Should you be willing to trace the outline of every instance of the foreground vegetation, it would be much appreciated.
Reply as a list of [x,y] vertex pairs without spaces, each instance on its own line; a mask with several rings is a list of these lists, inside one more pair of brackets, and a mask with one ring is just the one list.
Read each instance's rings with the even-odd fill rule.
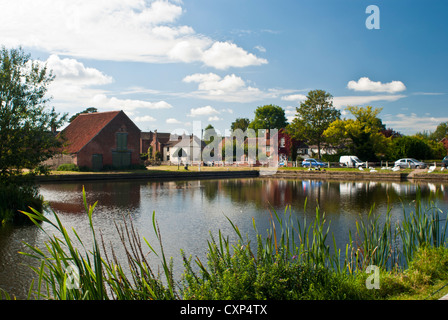
[[[184,271],[181,281],[174,278],[172,261],[165,256],[160,232],[154,213],[153,218],[154,232],[159,240],[157,247],[140,237],[131,220],[124,217],[122,225],[115,225],[128,261],[119,261],[115,252],[116,248],[108,248],[101,236],[96,233],[92,219],[96,203],[89,207],[83,190],[84,203],[94,241],[88,247],[73,229],[74,236],[70,237],[56,214],[49,218],[37,210],[25,213],[43,231],[42,223],[50,223],[57,232],[49,237],[44,249],[28,245],[30,252],[22,254],[38,259],[40,267],[33,268],[37,275],[37,283],[30,284],[29,299],[81,300],[128,299],[237,299],[354,299],[358,300],[389,299],[435,299],[447,293],[448,271],[448,249],[446,245],[447,220],[444,214],[431,203],[423,205],[417,197],[414,210],[410,213],[403,212],[403,219],[400,224],[392,225],[388,211],[383,222],[371,213],[366,221],[359,221],[350,243],[343,247],[337,247],[324,214],[317,209],[314,221],[293,221],[289,207],[282,215],[272,211],[270,226],[265,237],[253,226],[257,233],[257,241],[252,244],[229,219],[239,240],[233,244],[219,232],[218,236],[209,235],[207,262],[191,258],[183,253]],[[365,268],[373,264],[379,268],[379,289],[368,289],[367,284],[371,279]],[[148,248],[157,261],[148,261]],[[158,263],[161,271],[153,271]],[[330,249],[328,242],[333,243],[334,248]],[[3,297],[10,298],[7,293],[3,292]]]

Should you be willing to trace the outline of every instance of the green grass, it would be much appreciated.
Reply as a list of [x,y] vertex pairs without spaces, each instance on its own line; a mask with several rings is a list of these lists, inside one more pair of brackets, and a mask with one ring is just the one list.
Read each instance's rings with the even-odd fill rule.
[[[153,230],[158,240],[157,247],[140,237],[131,220],[123,216],[123,225],[116,224],[117,234],[121,240],[127,261],[119,261],[115,252],[116,248],[109,248],[95,230],[92,218],[96,204],[88,205],[83,190],[83,200],[94,242],[89,249],[75,231],[71,238],[54,211],[54,222],[35,209],[25,214],[43,230],[42,222],[51,224],[57,231],[55,235],[49,235],[44,249],[27,244],[30,251],[27,255],[39,260],[39,267],[33,268],[37,276],[37,285],[31,283],[29,299],[85,300],[102,300],[117,299],[121,300],[228,299],[242,300],[251,299],[337,300],[414,299],[435,299],[448,290],[442,287],[448,282],[448,250],[446,246],[447,218],[432,202],[424,205],[417,197],[414,212],[404,213],[402,222],[392,225],[388,210],[384,224],[371,212],[366,219],[358,222],[350,241],[345,247],[337,247],[324,213],[317,207],[313,221],[294,219],[288,206],[282,214],[272,211],[269,228],[265,232],[259,232],[254,222],[253,227],[257,235],[256,242],[251,242],[230,219],[229,221],[239,240],[231,244],[228,237],[219,232],[216,238],[210,233],[206,260],[193,259],[181,252],[184,263],[184,272],[180,282],[174,279],[172,260],[165,256],[162,239],[154,213]],[[380,268],[380,289],[366,289],[369,274],[365,270],[370,264]],[[66,269],[74,266],[79,270],[79,286],[72,288],[71,275]],[[157,273],[152,269],[155,262],[162,267]],[[155,260],[148,260],[148,249]],[[330,249],[329,243],[334,244],[334,249]]]

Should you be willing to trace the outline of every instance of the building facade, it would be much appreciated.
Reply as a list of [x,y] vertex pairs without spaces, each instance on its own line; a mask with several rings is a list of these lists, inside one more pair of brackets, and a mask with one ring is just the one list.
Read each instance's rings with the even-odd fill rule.
[[126,168],[140,163],[140,139],[141,131],[123,111],[115,111],[111,112],[99,112],[95,113],[81,114],[70,123],[65,129],[60,132],[58,136],[65,140],[65,145],[62,153],[66,157],[56,156],[56,159],[66,158],[66,164],[71,159],[70,163],[74,163],[79,167],[84,167],[95,170],[100,170],[105,167],[116,168]]

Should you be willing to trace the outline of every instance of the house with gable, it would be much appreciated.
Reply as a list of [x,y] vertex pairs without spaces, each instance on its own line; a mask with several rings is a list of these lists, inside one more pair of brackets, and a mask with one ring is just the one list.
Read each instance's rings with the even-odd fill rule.
[[141,131],[127,115],[122,111],[113,111],[109,112],[102,112],[81,114],[77,117],[63,130],[58,135],[66,141],[61,155],[57,156],[53,160],[53,164],[72,163],[80,167],[86,167],[95,170],[100,170],[106,166],[116,168],[124,168],[140,163],[140,139]]

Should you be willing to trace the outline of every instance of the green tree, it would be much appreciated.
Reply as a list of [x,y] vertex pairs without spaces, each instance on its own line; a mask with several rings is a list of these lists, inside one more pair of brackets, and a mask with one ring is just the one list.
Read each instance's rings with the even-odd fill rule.
[[240,129],[244,132],[246,131],[249,126],[250,122],[251,121],[247,118],[238,118],[233,122],[232,122],[231,126],[231,130],[233,131],[239,129]]
[[41,162],[53,156],[62,145],[62,141],[52,133],[65,122],[66,115],[61,116],[52,109],[48,110],[47,105],[49,101],[46,97],[47,87],[53,79],[51,72],[47,72],[47,68],[40,63],[30,59],[30,55],[24,53],[22,49],[14,49],[8,50],[3,46],[0,51],[0,193],[3,197],[0,203],[0,220],[4,221],[15,220],[23,215],[17,214],[17,210],[27,210],[28,205],[38,209],[42,202],[37,188],[32,181],[26,178],[31,174],[42,172]]
[[321,149],[323,145],[327,140],[324,134],[325,130],[329,127],[331,123],[340,118],[340,111],[333,107],[332,95],[322,90],[313,90],[308,93],[307,99],[296,108],[296,115],[291,124],[289,125],[287,130],[289,134],[297,140],[306,141],[310,144],[315,144],[318,148],[318,157],[321,158]]
[[255,111],[255,117],[253,121],[249,124],[248,128],[252,129],[258,132],[258,130],[273,129],[279,129],[284,128],[288,125],[284,109],[278,106],[270,104],[272,105],[266,105],[258,107]]
[[82,111],[75,114],[71,117],[70,116],[69,122],[71,122],[78,116],[81,114],[91,113],[95,113],[98,112],[97,108],[93,107],[89,107]]
[[383,134],[385,127],[378,115],[383,110],[380,108],[373,108],[369,106],[364,107],[350,106],[345,109],[354,117],[349,119],[339,119],[333,122],[324,133],[327,138],[334,143],[346,145],[352,155],[356,155],[363,160],[374,161],[378,160],[378,156],[386,154],[388,150],[392,136],[388,138]]
[[437,127],[435,131],[430,134],[430,139],[436,141],[436,142],[440,142],[443,138],[447,137],[448,139],[448,122],[441,122]]
[[8,50],[3,47],[0,53],[0,175],[4,177],[22,173],[22,169],[34,169],[43,161],[53,156],[57,148],[61,146],[61,142],[51,131],[65,123],[66,115],[61,117],[54,109],[48,110],[47,105],[49,101],[46,97],[47,87],[54,77],[48,72],[46,67],[30,59],[30,55],[25,54],[21,49]]
[[393,140],[390,156],[391,159],[408,158],[415,158],[419,160],[426,160],[439,159],[446,155],[446,151],[441,143],[429,140],[417,135],[412,136],[403,136],[399,138]]

